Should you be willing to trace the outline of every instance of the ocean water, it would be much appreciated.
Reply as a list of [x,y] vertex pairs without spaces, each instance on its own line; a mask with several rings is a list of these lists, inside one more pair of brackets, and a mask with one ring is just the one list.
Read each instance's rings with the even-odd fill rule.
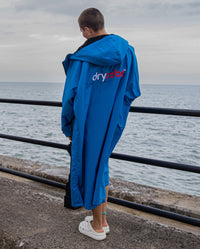
[[[114,151],[115,152],[150,158],[200,166],[200,118],[196,117],[181,117],[162,115],[130,113],[128,118],[126,127],[122,136]],[[60,127],[60,122],[61,108],[55,107],[36,106],[11,104],[0,103],[0,121],[1,133],[38,139],[61,143],[68,143],[68,139],[63,136]],[[199,174],[168,169],[118,160],[110,159],[110,176],[116,178],[123,179],[141,184],[157,187],[184,193],[200,196],[200,178]],[[196,85],[159,85],[147,84],[141,86],[142,95],[132,103],[135,106],[175,108],[200,110],[200,86]],[[57,149],[17,142],[0,138],[0,154],[10,156],[36,161],[53,165],[55,174],[59,174],[67,167],[69,167],[69,157],[65,151]],[[0,98],[42,100],[61,101],[64,84],[58,83],[6,83],[2,82],[0,85]]]

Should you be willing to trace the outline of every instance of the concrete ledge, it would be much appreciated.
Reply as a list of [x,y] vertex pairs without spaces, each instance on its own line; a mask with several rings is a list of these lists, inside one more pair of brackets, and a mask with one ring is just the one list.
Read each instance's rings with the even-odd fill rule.
[[[131,201],[149,206],[158,208],[188,216],[200,219],[200,197],[184,194],[143,185],[137,184],[130,182],[111,178],[110,180],[109,195],[115,197]],[[66,183],[68,174],[69,174],[69,169],[64,169],[58,166],[55,173],[55,166],[50,165],[46,164],[36,163],[32,161],[19,159],[17,158],[5,156],[0,155],[0,166],[16,170],[35,175],[56,181],[63,183]]]

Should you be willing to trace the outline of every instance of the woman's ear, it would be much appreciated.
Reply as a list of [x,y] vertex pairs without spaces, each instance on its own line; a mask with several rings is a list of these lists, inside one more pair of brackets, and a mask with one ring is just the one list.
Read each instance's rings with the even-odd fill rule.
[[91,28],[87,27],[85,27],[85,30],[84,30],[87,35],[92,35],[92,31]]
[[86,27],[80,29],[82,33],[83,36],[87,39],[88,39],[94,36],[94,32],[95,33],[92,28]]

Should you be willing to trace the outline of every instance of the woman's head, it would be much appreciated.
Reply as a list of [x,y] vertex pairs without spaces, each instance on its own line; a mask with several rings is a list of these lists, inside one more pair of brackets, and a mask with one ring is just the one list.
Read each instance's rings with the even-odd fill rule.
[[[80,15],[78,19],[78,21],[80,28],[83,33],[83,34],[85,37],[84,32],[86,32],[86,37],[89,30],[94,31],[92,32],[97,33],[104,29],[104,18],[102,14],[98,9],[94,8],[87,8],[89,9],[85,9]],[[87,36],[86,38],[88,38]]]

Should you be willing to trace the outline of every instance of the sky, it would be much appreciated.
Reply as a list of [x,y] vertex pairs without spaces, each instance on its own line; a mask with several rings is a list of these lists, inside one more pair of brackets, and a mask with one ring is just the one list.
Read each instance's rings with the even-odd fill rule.
[[200,85],[200,0],[194,0],[94,0],[92,1],[84,0],[0,0],[0,82],[65,82],[65,76],[62,63],[67,53],[72,53],[85,41],[81,34],[77,21],[78,17],[83,10],[90,7],[98,8],[104,15],[106,31],[111,34],[117,34],[128,40],[135,49],[139,67],[140,82],[146,84],[195,84]]

